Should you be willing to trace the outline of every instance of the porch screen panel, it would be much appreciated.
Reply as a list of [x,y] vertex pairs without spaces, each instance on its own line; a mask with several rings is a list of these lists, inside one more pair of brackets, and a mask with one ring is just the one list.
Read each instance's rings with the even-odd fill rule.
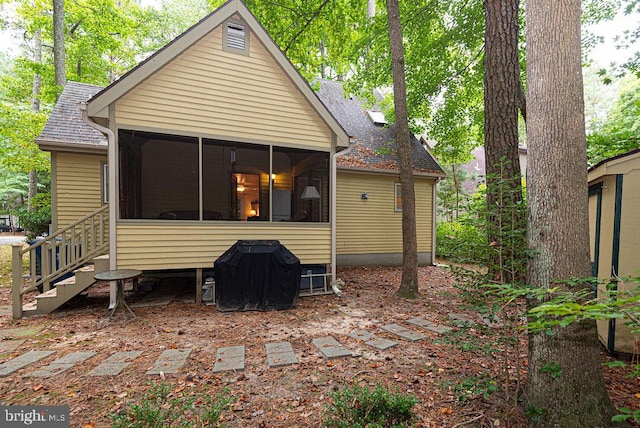
[[203,220],[265,221],[269,221],[269,146],[230,142],[207,139],[203,139]]
[[128,219],[199,220],[198,138],[132,131],[119,130],[120,162],[120,196],[121,218]]
[[308,150],[278,147],[273,147],[273,221],[314,222],[329,222],[329,206],[330,196],[329,173],[329,153]]

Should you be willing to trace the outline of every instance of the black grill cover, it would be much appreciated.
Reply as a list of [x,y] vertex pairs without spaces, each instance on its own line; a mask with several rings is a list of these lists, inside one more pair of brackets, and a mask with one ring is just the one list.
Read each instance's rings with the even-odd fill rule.
[[218,311],[275,310],[287,309],[294,306],[299,296],[301,273],[301,268],[299,259],[278,241],[244,241],[240,240],[231,247],[214,262],[216,289],[216,302]]

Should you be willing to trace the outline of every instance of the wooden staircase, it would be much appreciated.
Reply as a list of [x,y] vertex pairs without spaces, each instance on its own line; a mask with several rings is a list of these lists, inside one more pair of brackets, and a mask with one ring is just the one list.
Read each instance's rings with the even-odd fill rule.
[[[51,312],[95,282],[93,276],[98,272],[108,270],[109,262],[108,254],[109,250],[108,229],[108,204],[104,206],[45,238],[39,239],[26,248],[21,244],[12,244],[12,314],[14,319],[19,319],[24,316],[44,314]],[[38,289],[44,292],[36,296],[36,301],[26,305],[22,302],[24,295]],[[28,275],[23,275],[24,265],[23,259],[25,255],[29,256],[30,269]],[[72,273],[70,278],[59,280]],[[55,288],[50,287],[55,283]]]
[[22,306],[22,316],[26,316],[42,315],[50,313],[83,291],[96,282],[94,276],[96,273],[109,270],[109,255],[103,255],[93,259],[93,264],[84,266],[74,271],[74,275],[55,284],[54,288],[35,296],[35,300]]

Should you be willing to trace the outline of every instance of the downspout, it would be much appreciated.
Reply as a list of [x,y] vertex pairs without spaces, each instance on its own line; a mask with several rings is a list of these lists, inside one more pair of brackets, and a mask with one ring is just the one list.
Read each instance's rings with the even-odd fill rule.
[[[109,270],[115,270],[117,265],[116,260],[116,229],[117,203],[116,205],[117,195],[115,183],[116,171],[116,158],[115,135],[111,129],[100,125],[92,120],[88,117],[87,106],[87,102],[80,102],[79,107],[82,113],[82,119],[86,124],[107,136],[108,144],[108,178],[109,186],[108,190],[109,232]],[[116,292],[115,281],[110,286],[110,308],[115,306],[116,302]]]
[[331,202],[331,284],[333,292],[340,297],[341,292],[338,288],[337,280],[336,276],[337,272],[336,260],[337,258],[336,254],[337,250],[336,238],[337,220],[336,216],[337,212],[337,158],[346,155],[351,151],[353,146],[349,145],[347,149],[335,153],[332,157],[332,166],[331,170],[332,175],[331,179],[332,183]]

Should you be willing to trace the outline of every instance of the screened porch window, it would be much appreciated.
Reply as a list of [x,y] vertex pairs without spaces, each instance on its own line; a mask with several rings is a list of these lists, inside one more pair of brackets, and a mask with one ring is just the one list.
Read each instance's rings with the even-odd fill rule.
[[269,214],[269,146],[245,144],[239,144],[215,140],[203,139],[203,208],[206,213],[211,213],[204,220],[211,219],[249,221],[267,221]]
[[120,180],[120,214],[122,219],[199,219],[198,152],[198,138],[119,130]]
[[[166,135],[120,130],[119,135],[120,159],[120,212],[123,219],[193,220],[212,221],[329,222],[329,153],[309,150]],[[198,188],[201,176],[202,189]],[[202,156],[200,168],[200,144]]]

